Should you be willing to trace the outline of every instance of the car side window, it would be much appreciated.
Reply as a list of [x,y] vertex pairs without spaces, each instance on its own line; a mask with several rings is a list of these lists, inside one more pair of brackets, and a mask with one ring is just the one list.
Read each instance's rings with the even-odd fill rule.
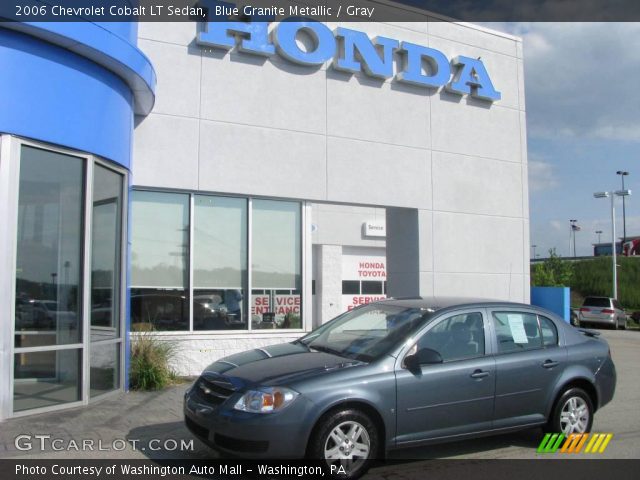
[[543,344],[546,347],[556,346],[558,343],[558,335],[557,328],[554,323],[554,322],[547,318],[539,315],[540,326],[542,334]]
[[485,341],[482,315],[479,311],[452,316],[444,319],[426,333],[418,340],[417,349],[429,348],[438,352],[445,362],[481,356],[485,354]]
[[498,353],[505,353],[529,350],[541,348],[543,344],[536,314],[517,312],[494,312],[492,317],[498,344]]

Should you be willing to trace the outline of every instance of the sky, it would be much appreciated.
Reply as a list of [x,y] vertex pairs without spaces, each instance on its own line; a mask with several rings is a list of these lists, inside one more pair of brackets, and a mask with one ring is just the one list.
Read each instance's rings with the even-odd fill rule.
[[[576,252],[578,256],[591,255],[599,236],[594,232],[600,229],[602,242],[611,242],[611,200],[592,198],[595,191],[621,190],[621,177],[615,172],[621,170],[630,172],[625,178],[625,188],[632,190],[632,195],[626,198],[626,236],[640,235],[640,23],[515,23],[511,24],[484,24],[489,27],[523,37],[524,52],[530,203],[530,240],[538,256],[547,257],[550,247],[563,256],[571,256],[569,219],[577,219],[581,230],[576,233]],[[622,237],[622,199],[618,197],[615,204],[617,236]]]

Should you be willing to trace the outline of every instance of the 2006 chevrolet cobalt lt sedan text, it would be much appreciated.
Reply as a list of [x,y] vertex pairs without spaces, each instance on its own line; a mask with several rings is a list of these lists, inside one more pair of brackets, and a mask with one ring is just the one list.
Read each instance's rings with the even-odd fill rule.
[[235,354],[212,363],[185,393],[184,410],[187,427],[202,440],[220,452],[252,458],[319,458],[342,466],[353,478],[365,472],[372,458],[381,458],[391,449],[508,431],[537,426],[565,434],[589,432],[595,411],[613,398],[617,376],[607,343],[593,332],[574,328],[547,311],[523,304],[448,298],[414,298],[382,300],[347,312],[296,341]]

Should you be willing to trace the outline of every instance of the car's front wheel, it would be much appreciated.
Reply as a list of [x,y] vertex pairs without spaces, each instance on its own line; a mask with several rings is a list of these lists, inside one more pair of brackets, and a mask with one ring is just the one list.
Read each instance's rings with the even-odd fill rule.
[[380,443],[378,430],[369,416],[358,410],[353,409],[337,410],[324,418],[316,429],[311,439],[309,451],[309,457],[317,459],[323,459],[329,465],[331,473],[339,477],[354,479],[365,473],[370,466],[372,459],[376,457]]
[[593,404],[588,394],[583,390],[579,388],[570,388],[563,393],[556,403],[549,422],[546,427],[547,431],[566,434],[589,433],[593,422],[593,415],[594,411]]

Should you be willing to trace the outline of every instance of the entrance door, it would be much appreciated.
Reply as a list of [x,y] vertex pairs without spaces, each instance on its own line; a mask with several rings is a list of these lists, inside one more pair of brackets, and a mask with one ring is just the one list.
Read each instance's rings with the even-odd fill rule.
[[122,231],[121,226],[123,198],[123,175],[96,163],[94,170],[93,203],[91,242],[91,293],[89,370],[89,396],[93,397],[120,388],[120,362],[121,354],[120,313],[121,243]]
[[[122,226],[125,176],[92,158],[11,139],[19,153],[18,203],[16,249],[12,396],[14,413],[85,403],[92,397],[121,387],[122,332],[121,326]],[[87,208],[87,199],[92,199],[91,208]]]
[[14,369],[13,402],[14,412],[74,402],[81,400],[81,388],[83,348],[82,340],[83,247],[85,159],[24,145],[20,152],[19,196],[17,242],[14,341]]

